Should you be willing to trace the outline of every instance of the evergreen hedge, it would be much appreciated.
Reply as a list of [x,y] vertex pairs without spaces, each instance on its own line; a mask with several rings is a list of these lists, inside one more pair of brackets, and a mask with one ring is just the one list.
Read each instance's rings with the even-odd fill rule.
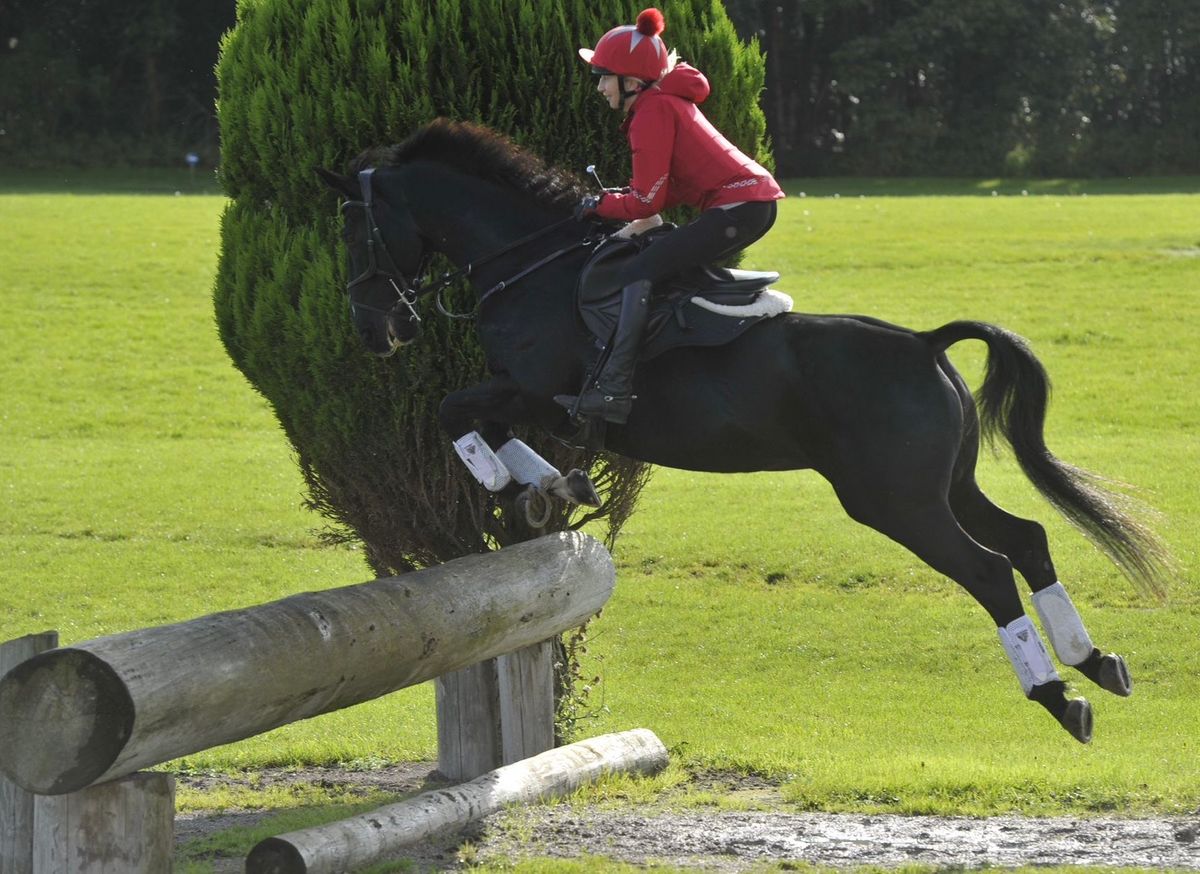
[[[443,395],[483,378],[483,357],[470,324],[445,320],[429,311],[420,341],[390,359],[375,359],[362,348],[350,327],[335,200],[314,174],[314,167],[340,168],[367,147],[397,142],[438,116],[487,123],[555,165],[578,171],[593,162],[610,185],[628,178],[629,156],[615,116],[601,101],[576,48],[593,44],[611,25],[633,22],[644,3],[575,0],[239,0],[236,27],[225,37],[217,69],[222,150],[221,179],[231,201],[223,216],[215,308],[220,335],[236,366],[272,406],[297,455],[313,507],[330,521],[329,537],[359,539],[376,573],[402,572],[529,536],[519,519],[497,507],[460,463],[434,415]],[[710,0],[666,0],[667,43],[711,76],[714,92],[704,107],[710,118],[746,151],[767,164],[764,118],[757,105],[765,70],[758,46],[740,43],[721,3]],[[632,510],[649,471],[644,465],[607,455],[587,457],[532,432],[521,437],[560,468],[589,468],[603,497],[610,541]],[[550,531],[578,525],[595,516],[563,509],[550,521]],[[471,291],[460,287],[450,297],[466,307]]]

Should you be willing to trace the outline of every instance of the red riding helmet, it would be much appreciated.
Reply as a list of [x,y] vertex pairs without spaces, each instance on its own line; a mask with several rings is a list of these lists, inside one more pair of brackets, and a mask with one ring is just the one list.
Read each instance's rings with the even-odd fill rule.
[[580,57],[592,66],[594,73],[634,77],[647,82],[653,82],[660,78],[668,63],[668,50],[659,35],[665,30],[664,16],[657,8],[648,8],[640,13],[636,24],[615,27],[602,36],[593,49],[582,48],[578,50]]

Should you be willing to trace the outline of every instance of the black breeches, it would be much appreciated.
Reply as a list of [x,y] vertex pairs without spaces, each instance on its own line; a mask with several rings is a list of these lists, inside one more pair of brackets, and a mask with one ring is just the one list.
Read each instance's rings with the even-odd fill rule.
[[675,229],[654,242],[626,265],[622,272],[622,285],[627,286],[639,280],[649,280],[655,283],[689,268],[712,263],[744,249],[767,233],[775,221],[777,210],[776,201],[751,201],[727,209],[717,208],[708,209],[692,222]]

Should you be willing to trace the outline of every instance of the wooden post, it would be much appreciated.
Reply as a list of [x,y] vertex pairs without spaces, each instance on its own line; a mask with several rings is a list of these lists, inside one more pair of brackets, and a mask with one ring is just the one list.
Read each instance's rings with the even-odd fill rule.
[[166,626],[107,637],[44,654],[21,664],[0,682],[0,768],[26,789],[39,794],[62,794],[308,717],[356,704],[540,642],[580,624],[600,610],[611,593],[615,574],[610,555],[600,543],[585,535],[569,531],[394,578],[288,598],[273,603]]
[[171,870],[174,850],[174,778],[171,774],[142,772],[66,795],[37,796],[35,800],[33,874],[162,874]]
[[497,681],[497,659],[490,659],[438,678],[435,684],[438,746],[438,771],[445,780],[459,782],[472,779],[498,766],[501,747],[499,733],[500,726]]
[[445,779],[456,782],[470,780],[498,767],[516,762],[553,748],[555,711],[553,688],[553,645],[551,641],[542,642],[438,678],[436,685],[438,740],[438,770]]
[[[0,773],[0,874],[32,874],[33,865],[34,796]],[[0,679],[18,665],[40,653],[58,647],[58,632],[50,631],[26,636],[0,645]]]
[[555,715],[553,660],[554,650],[552,641],[543,641],[535,645],[498,657],[497,662],[501,755],[498,765],[508,765],[552,749],[555,741]]
[[638,729],[591,739],[555,749],[492,771],[465,784],[425,793],[406,801],[335,823],[286,834],[259,842],[246,858],[246,874],[328,874],[355,870],[388,859],[406,846],[443,832],[458,829],[511,805],[567,795],[586,784],[614,772],[652,774],[667,766],[668,754],[660,740],[648,729]]

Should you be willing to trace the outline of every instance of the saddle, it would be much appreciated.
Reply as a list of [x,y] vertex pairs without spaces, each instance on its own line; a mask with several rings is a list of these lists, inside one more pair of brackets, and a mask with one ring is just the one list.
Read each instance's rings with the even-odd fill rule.
[[[754,324],[791,309],[791,299],[767,287],[779,279],[779,273],[741,270],[704,266],[686,271],[656,286],[639,359],[649,360],[673,348],[684,346],[716,346],[730,342]],[[600,246],[585,265],[580,275],[577,291],[577,306],[582,322],[595,337],[599,346],[607,345],[614,332],[620,309],[622,284],[619,279],[623,266],[670,227],[659,232],[652,231],[629,240],[613,240]]]

